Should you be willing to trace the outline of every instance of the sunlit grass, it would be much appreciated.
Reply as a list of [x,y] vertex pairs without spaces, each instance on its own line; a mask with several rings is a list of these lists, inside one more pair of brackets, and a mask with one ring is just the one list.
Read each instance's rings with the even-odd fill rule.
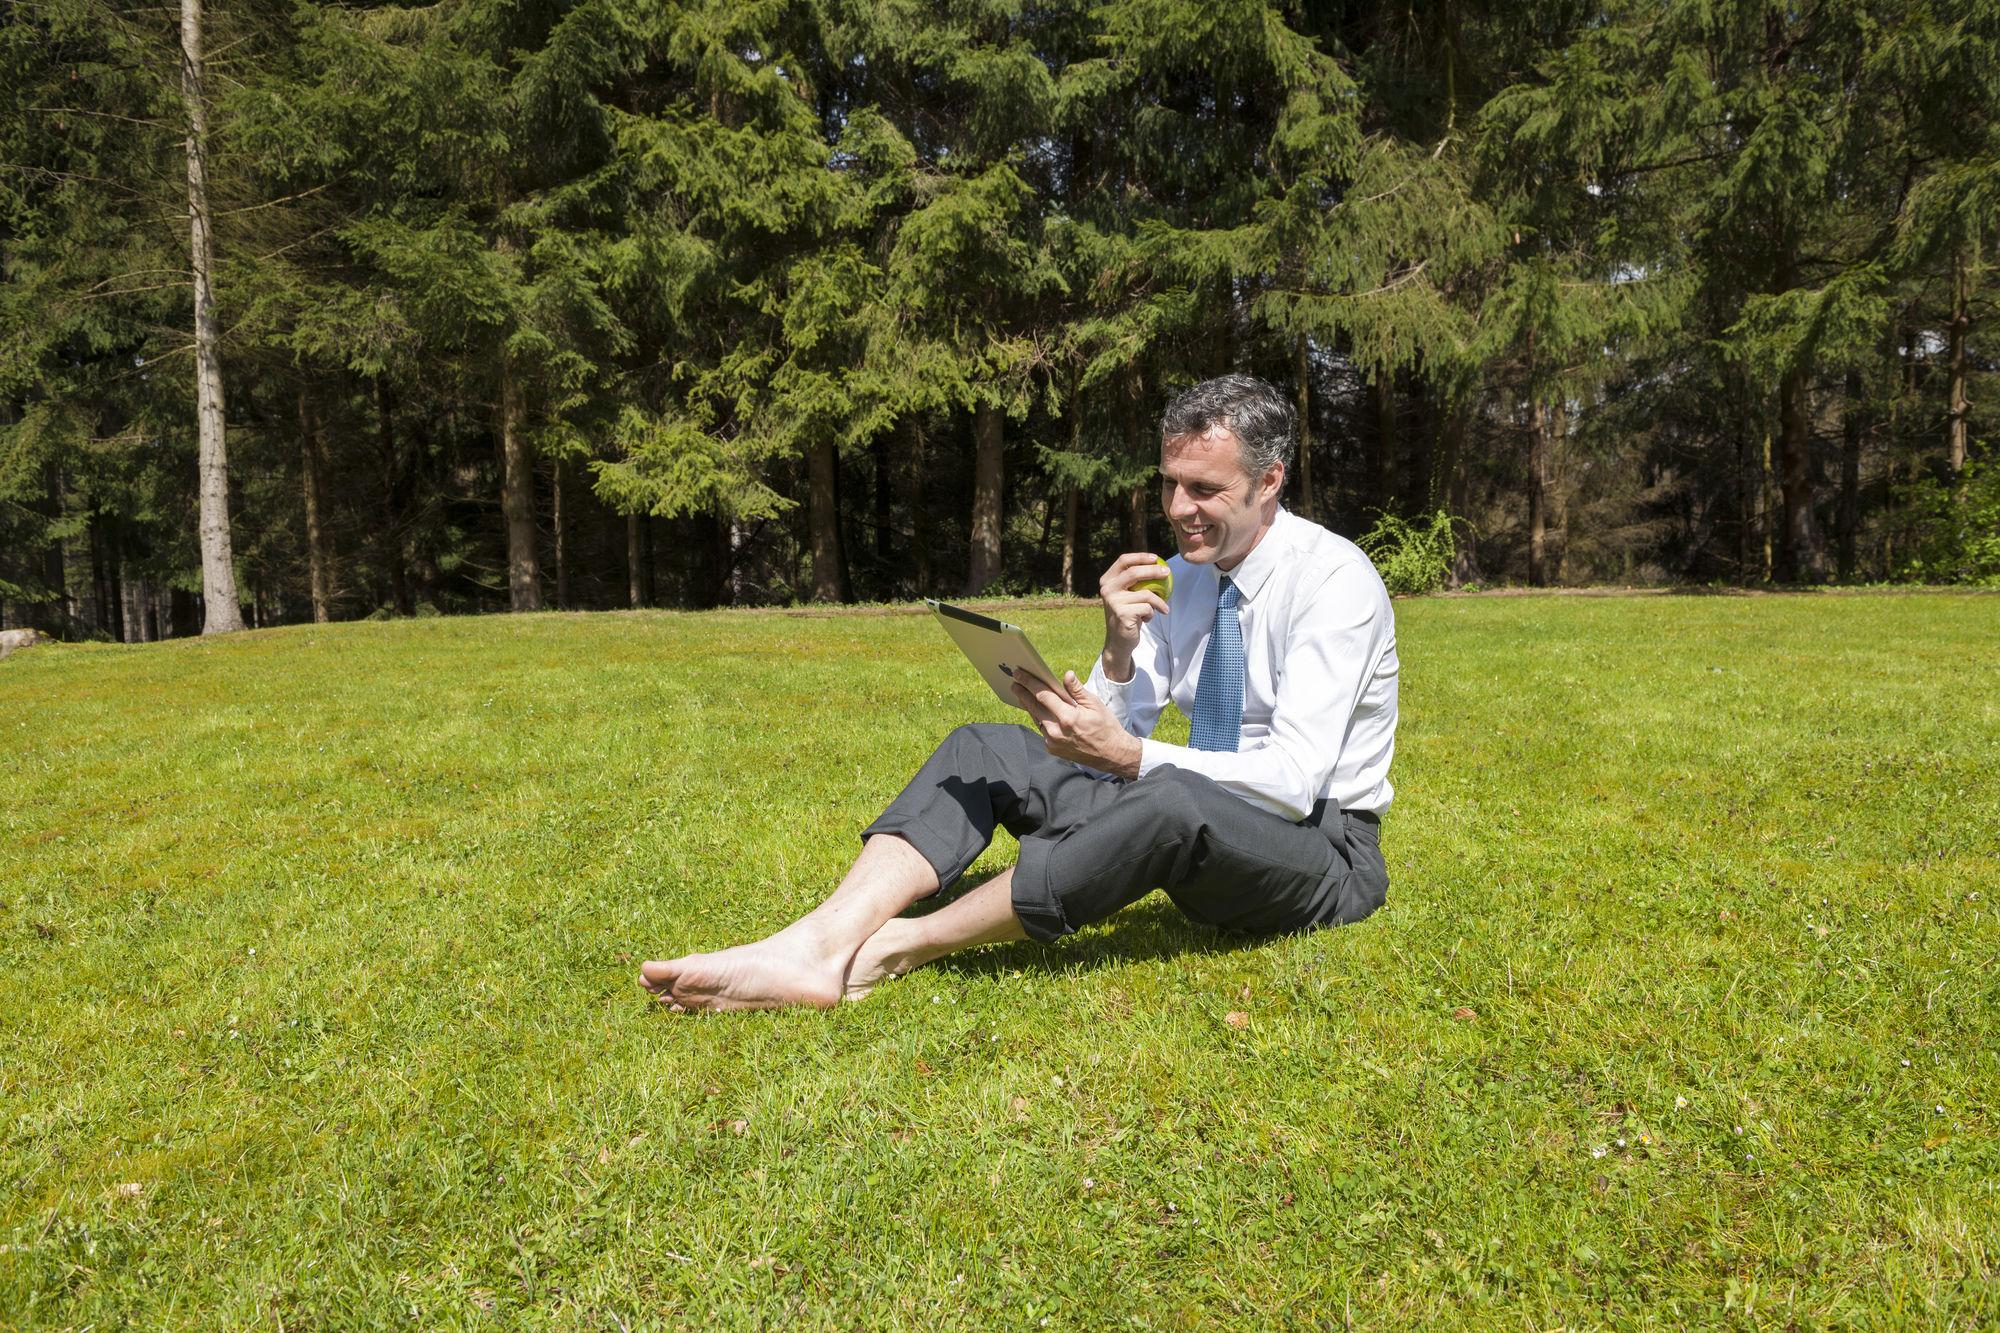
[[[1005,714],[925,615],[546,616],[301,628],[134,648],[43,646],[0,664],[0,1325],[735,1327],[1370,1325],[1990,1324],[1999,1317],[1995,890],[2000,861],[2000,599],[1888,597],[1477,599],[1398,603],[1404,682],[1388,908],[1354,929],[1274,941],[1235,940],[1186,924],[1158,897],[1058,947],[1013,946],[966,954],[835,1012],[682,1021],[650,1010],[632,982],[637,960],[756,935],[809,907],[839,876],[864,825],[952,724]],[[1058,666],[1092,654],[1096,613],[1043,606],[1010,611]]]

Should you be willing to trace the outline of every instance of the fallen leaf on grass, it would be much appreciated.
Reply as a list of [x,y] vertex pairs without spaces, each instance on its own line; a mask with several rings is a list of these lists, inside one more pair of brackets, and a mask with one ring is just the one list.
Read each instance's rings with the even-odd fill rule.
[[142,1184],[135,1182],[126,1182],[115,1186],[115,1193],[121,1197],[130,1198],[139,1197],[143,1192]]
[[1246,1011],[1232,1011],[1225,1015],[1225,1023],[1235,1029],[1242,1030],[1249,1025],[1250,1017]]
[[1451,1016],[1455,1021],[1465,1022],[1477,1020],[1478,1015],[1476,1010],[1470,1007],[1460,1006],[1453,1010]]

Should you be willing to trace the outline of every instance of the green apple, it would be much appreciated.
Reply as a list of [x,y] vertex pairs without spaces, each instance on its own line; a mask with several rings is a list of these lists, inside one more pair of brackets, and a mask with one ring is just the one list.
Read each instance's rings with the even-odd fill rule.
[[1173,583],[1173,576],[1166,560],[1156,556],[1156,560],[1161,570],[1160,576],[1139,581],[1133,585],[1134,591],[1151,592],[1156,594],[1164,601],[1170,600]]

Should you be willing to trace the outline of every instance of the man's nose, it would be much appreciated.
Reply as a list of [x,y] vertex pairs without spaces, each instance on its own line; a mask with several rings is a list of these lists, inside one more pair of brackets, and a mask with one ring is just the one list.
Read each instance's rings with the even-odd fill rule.
[[1167,489],[1165,512],[1170,519],[1181,519],[1193,517],[1197,511],[1185,489],[1174,484]]

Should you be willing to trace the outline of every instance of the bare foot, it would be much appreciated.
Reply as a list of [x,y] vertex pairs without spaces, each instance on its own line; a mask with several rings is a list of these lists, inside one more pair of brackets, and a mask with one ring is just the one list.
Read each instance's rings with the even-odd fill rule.
[[847,971],[844,998],[850,1001],[863,999],[882,983],[901,976],[921,964],[906,949],[898,928],[906,923],[891,920],[860,947]]
[[779,936],[713,953],[695,954],[672,960],[644,962],[640,971],[640,984],[675,1012],[778,1008],[801,1005],[827,1009],[842,1000],[842,960],[829,960],[803,942]]

